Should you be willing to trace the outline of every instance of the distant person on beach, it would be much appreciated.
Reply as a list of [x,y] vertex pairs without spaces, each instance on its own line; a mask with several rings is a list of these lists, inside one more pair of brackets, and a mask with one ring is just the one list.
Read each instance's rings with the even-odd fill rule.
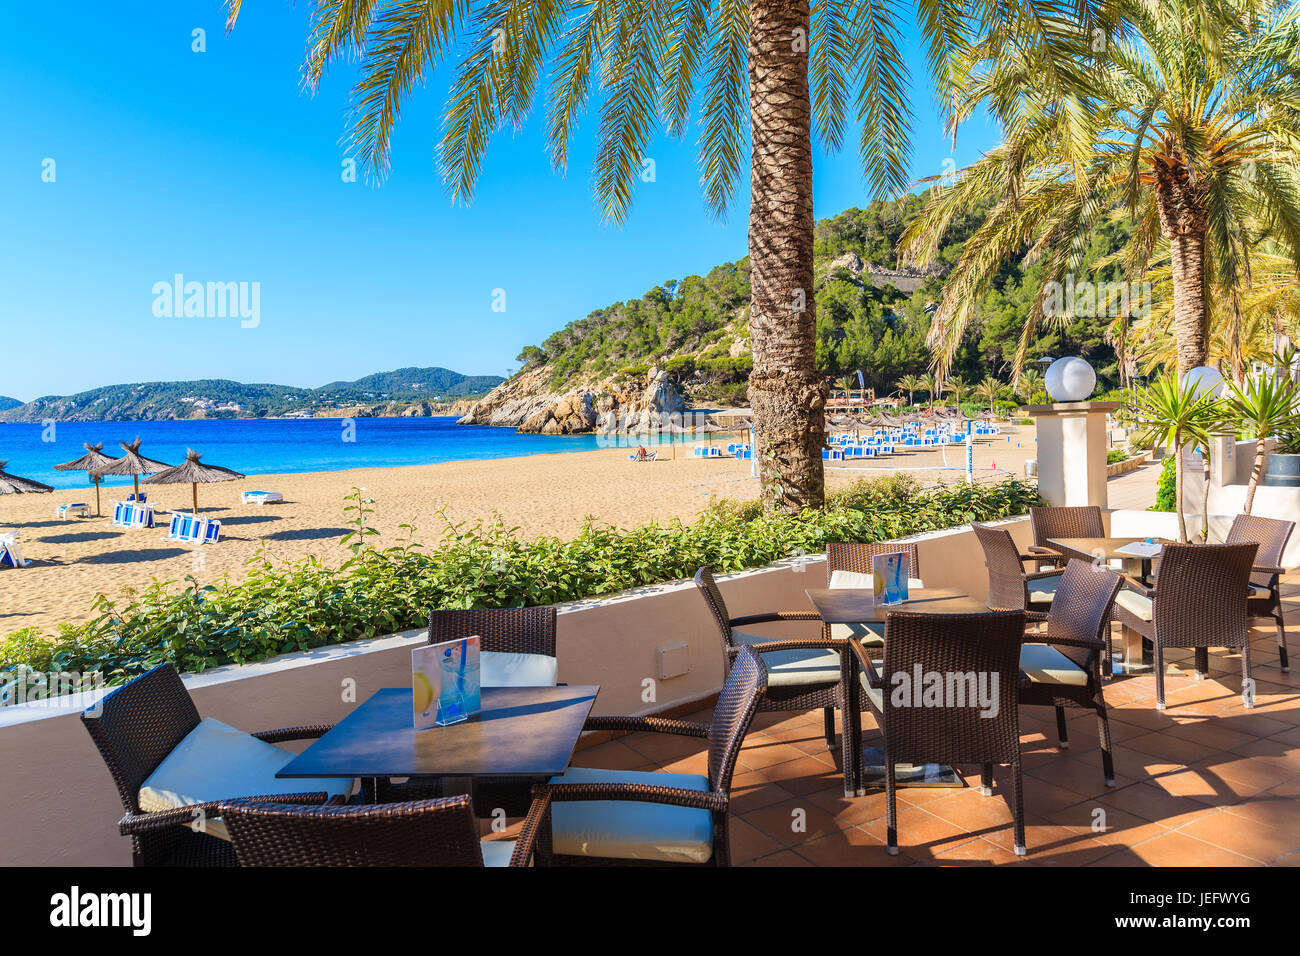
[[644,461],[646,458],[648,453],[644,446],[638,446],[636,454],[636,461]]

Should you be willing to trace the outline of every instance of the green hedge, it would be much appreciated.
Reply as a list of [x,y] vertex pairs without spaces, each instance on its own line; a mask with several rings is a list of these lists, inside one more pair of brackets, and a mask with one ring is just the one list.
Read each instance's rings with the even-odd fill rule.
[[0,640],[0,672],[23,664],[39,671],[102,671],[107,683],[119,682],[167,660],[184,672],[265,659],[284,653],[382,635],[420,626],[431,608],[509,607],[552,604],[690,576],[702,564],[724,573],[759,566],[794,555],[821,552],[826,541],[875,541],[1023,513],[1039,500],[1035,488],[1012,479],[993,486],[957,485],[921,492],[911,478],[904,476],[857,484],[830,497],[826,509],[793,515],[762,513],[756,504],[715,503],[693,523],[674,521],[622,530],[590,522],[575,539],[522,538],[502,523],[447,526],[436,546],[423,547],[414,529],[406,528],[407,540],[380,550],[360,544],[375,530],[353,537],[353,556],[336,569],[310,557],[277,566],[260,554],[249,562],[246,579],[199,587],[191,577],[177,594],[173,582],[156,581],[121,604],[97,596],[94,619],[82,624],[61,626],[54,637],[28,627]]

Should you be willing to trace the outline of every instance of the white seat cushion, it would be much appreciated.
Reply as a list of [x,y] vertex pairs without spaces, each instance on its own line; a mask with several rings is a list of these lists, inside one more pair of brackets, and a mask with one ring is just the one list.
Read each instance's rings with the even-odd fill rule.
[[[606,858],[703,863],[712,858],[712,814],[709,810],[635,801],[558,801],[551,804],[553,848],[559,854]],[[709,790],[707,778],[698,775],[577,768],[570,768],[565,774],[551,779],[552,784],[581,783],[624,783],[684,789],[705,792]]]
[[508,867],[517,842],[510,840],[482,840],[480,844],[485,867]]
[[499,652],[481,652],[480,657],[480,684],[484,687],[536,686],[556,686],[558,659],[547,655]]
[[1033,683],[1047,683],[1074,686],[1082,686],[1087,683],[1088,673],[1050,644],[1026,643],[1021,646],[1020,668]]
[[1143,621],[1151,621],[1153,617],[1153,604],[1150,598],[1125,588],[1116,595],[1115,603]]
[[[144,782],[137,796],[141,811],[157,812],[210,801],[239,797],[316,792],[323,791],[331,796],[351,794],[353,780],[344,778],[276,778],[275,774],[296,755],[292,752],[261,740],[212,718],[205,718],[181,741]],[[209,817],[204,823],[207,834],[228,840],[229,834],[220,818]]]
[[[832,624],[830,630],[831,637],[837,639],[858,639],[864,644],[876,646],[883,645],[883,625],[875,623],[860,623],[858,624]],[[873,589],[874,575],[835,569],[831,574],[828,586],[833,589]],[[923,587],[921,579],[909,578],[909,589],[919,589]]]
[[[874,575],[835,569],[831,574],[828,587],[832,589],[867,589],[874,588]],[[909,577],[909,588],[921,589],[924,585],[921,579]]]
[[1030,582],[1029,600],[1034,603],[1050,603],[1054,600],[1055,592],[1060,580],[1059,576],[1043,578]]
[[[839,680],[841,661],[840,656],[835,650],[829,649],[787,650],[764,654],[759,654],[768,672],[768,687],[826,683]],[[761,650],[761,644],[781,638],[754,635],[733,629],[732,640],[734,645],[752,645]]]
[[[883,712],[883,688],[875,688],[870,685],[865,671],[860,671],[859,674],[861,684],[878,713]],[[881,670],[880,662],[875,662],[877,673]]]

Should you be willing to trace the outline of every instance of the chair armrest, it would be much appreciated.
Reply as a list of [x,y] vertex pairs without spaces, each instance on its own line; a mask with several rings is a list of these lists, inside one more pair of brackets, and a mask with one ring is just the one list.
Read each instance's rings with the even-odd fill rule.
[[1265,573],[1273,575],[1280,575],[1285,573],[1285,569],[1280,567],[1256,565],[1252,569],[1253,572],[1260,573]]
[[1027,572],[1023,575],[1026,581],[1030,581],[1043,578],[1059,576],[1063,572],[1058,568],[1031,572]]
[[640,732],[669,734],[707,738],[710,730],[709,726],[704,724],[658,717],[602,716],[588,717],[584,724],[584,730],[591,731]]
[[728,623],[731,627],[762,623],[769,623],[783,621],[820,621],[820,616],[814,611],[776,611],[743,616],[730,619]]
[[1124,589],[1133,591],[1139,595],[1151,598],[1155,597],[1156,588],[1152,587],[1148,588],[1135,579],[1127,575],[1121,574],[1124,585]]
[[533,856],[539,834],[550,825],[549,821],[551,801],[551,796],[549,792],[534,796],[528,812],[521,827],[509,864],[510,867],[525,867],[529,866]]
[[1020,556],[1022,560],[1040,557],[1061,557],[1062,553],[1058,550],[1049,547],[1033,545],[1028,547],[1027,551]]
[[1025,610],[1024,614],[1026,621],[1037,623],[1049,622],[1050,618],[1050,612],[1032,611]]
[[[163,811],[128,813],[119,821],[119,830],[124,835],[144,834],[176,826],[191,826],[195,819],[196,811],[204,816],[221,816],[217,809],[233,797],[219,800],[207,801]],[[313,805],[323,805],[329,800],[328,794],[319,791],[290,794],[257,796],[243,799],[277,803]]]
[[729,803],[728,797],[720,793],[640,784],[613,783],[538,784],[532,791],[534,799],[548,794],[552,802],[615,801],[650,802],[726,813]]
[[322,724],[320,725],[308,725],[257,732],[251,735],[260,740],[270,743],[301,739],[313,739],[321,737],[335,725],[331,724]]
[[873,688],[882,688],[884,684],[883,679],[877,672],[866,648],[859,641],[848,641],[854,655],[866,675],[869,686]]
[[1047,632],[1033,632],[1027,631],[1024,637],[1025,643],[1038,643],[1100,650],[1104,650],[1107,646],[1104,642],[1098,639],[1056,637]]
[[758,655],[777,651],[829,649],[839,651],[843,650],[846,644],[856,643],[836,638],[808,638],[806,639],[797,639],[765,641],[747,646]]

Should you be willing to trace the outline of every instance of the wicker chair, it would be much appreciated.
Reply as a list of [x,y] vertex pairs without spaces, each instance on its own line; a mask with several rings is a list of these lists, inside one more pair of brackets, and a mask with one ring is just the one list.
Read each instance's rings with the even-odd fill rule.
[[[1055,506],[1051,507],[1031,507],[1029,511],[1034,540],[1034,544],[1028,551],[1041,556],[1052,565],[1061,566],[1061,553],[1048,543],[1051,539],[1068,538],[1102,538],[1106,536],[1100,506]],[[1042,562],[1038,569],[1045,569]]]
[[1165,709],[1163,648],[1196,648],[1195,664],[1198,678],[1208,671],[1208,647],[1241,648],[1243,692],[1245,707],[1253,707],[1250,676],[1250,653],[1247,603],[1240,597],[1247,592],[1258,546],[1254,542],[1238,544],[1167,544],[1162,548],[1160,570],[1155,589],[1126,577],[1124,589],[1116,596],[1112,618],[1154,644],[1157,709]]
[[[475,635],[480,637],[480,653],[491,654],[533,655],[556,659],[556,629],[557,613],[554,605],[526,608],[502,609],[434,610],[429,615],[428,644],[441,643]],[[473,783],[475,809],[485,818],[500,808],[510,817],[524,816],[530,807],[529,789],[537,780],[526,778],[499,778],[491,780],[478,780]],[[445,781],[441,778],[413,777],[399,784],[382,778],[376,781],[375,800],[382,803],[419,801],[443,797]],[[484,669],[482,686],[500,686],[509,682],[508,678],[494,678]]]
[[1048,611],[1061,573],[1059,569],[1025,572],[1023,562],[1043,560],[1043,555],[1031,552],[1021,553],[1007,530],[973,522],[972,527],[984,552],[989,580],[988,608],[1000,610]]
[[[912,763],[980,764],[982,776],[981,793],[992,794],[994,764],[1010,764],[1012,772],[1011,802],[1014,816],[1014,847],[1017,855],[1025,855],[1024,821],[1018,711],[1019,660],[1026,619],[1022,611],[997,611],[968,615],[950,615],[903,612],[889,612],[882,673],[877,673],[868,649],[855,642],[850,644],[861,668],[861,681],[883,732],[887,803],[887,852],[897,855],[896,764]],[[945,685],[970,689],[968,682],[949,682],[948,677],[967,675],[970,682],[985,676],[985,690],[996,694],[986,712],[975,701],[961,705],[945,700],[945,706],[898,706],[894,699],[905,681],[909,686],[918,667],[923,674],[936,673],[945,676]]]
[[367,867],[469,867],[530,865],[539,820],[547,808],[541,803],[526,820],[517,841],[479,841],[479,825],[467,795],[442,799],[363,806],[304,806],[282,801],[243,799],[222,802],[218,810],[228,826],[239,866],[282,867],[362,866]]
[[[823,710],[825,738],[829,750],[835,751],[837,742],[834,711],[841,708],[843,649],[831,641],[828,628],[823,627],[816,611],[777,611],[731,618],[719,589],[709,569],[700,567],[695,576],[695,583],[709,608],[721,638],[725,666],[729,668],[744,646],[752,646],[763,655],[768,678],[757,708],[762,712],[806,711],[819,708]],[[816,621],[821,628],[822,641],[801,642],[798,646],[736,630],[749,625],[783,621]],[[851,743],[839,735],[841,761],[851,759]],[[864,706],[861,693],[855,706]]]
[[[186,865],[233,866],[237,862],[231,842],[191,828],[192,821],[203,816],[216,816],[216,801],[157,812],[144,812],[137,797],[143,784],[170,753],[200,722],[199,713],[173,665],[161,664],[110,693],[80,717],[108,767],[127,813],[120,822],[120,832],[132,838],[133,862],[136,866]],[[315,725],[260,732],[252,735],[267,743],[319,738],[331,725]],[[289,802],[324,801],[324,792],[281,796]],[[230,794],[233,798],[253,794]]]
[[[711,725],[654,717],[590,717],[584,727],[588,731],[645,732],[691,736],[707,740],[707,776],[679,774],[570,768],[565,774],[533,789],[534,799],[550,801],[539,824],[536,848],[537,865],[731,865],[728,820],[731,781],[737,758],[766,685],[766,671],[757,654],[750,647],[740,647],[716,702]],[[810,642],[791,641],[792,646]]]
[[1112,606],[1123,581],[1119,574],[1104,568],[1095,568],[1088,562],[1075,559],[1068,562],[1062,574],[1045,630],[1026,633],[1020,660],[1022,678],[1019,697],[1021,705],[1051,706],[1055,709],[1060,748],[1069,747],[1064,707],[1082,707],[1096,711],[1099,723],[1099,738],[1106,786],[1115,786],[1111,737],[1101,675],[1101,660],[1109,651],[1109,631]]
[[860,574],[873,574],[873,559],[879,555],[903,552],[909,556],[909,577],[921,579],[918,548],[915,542],[891,542],[885,541],[868,543],[848,542],[828,542],[826,546],[828,579],[837,569]]
[[1273,621],[1276,629],[1281,671],[1289,671],[1288,651],[1280,592],[1280,576],[1283,572],[1282,556],[1295,526],[1293,522],[1239,514],[1235,517],[1224,544],[1256,542],[1259,546],[1254,560],[1255,564],[1250,580],[1250,589],[1247,601],[1247,614],[1250,619],[1268,619]]

